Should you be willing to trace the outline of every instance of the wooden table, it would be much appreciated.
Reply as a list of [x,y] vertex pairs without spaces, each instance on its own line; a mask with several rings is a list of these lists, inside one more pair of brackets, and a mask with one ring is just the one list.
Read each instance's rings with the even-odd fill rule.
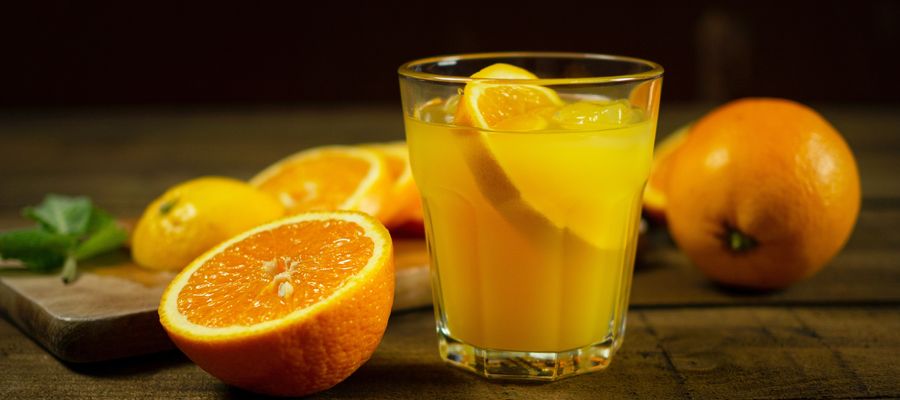
[[[858,157],[864,192],[863,208],[854,234],[844,251],[819,276],[784,291],[762,294],[730,292],[708,283],[673,246],[663,230],[653,231],[636,269],[626,342],[607,371],[545,384],[523,384],[487,381],[443,365],[438,358],[432,311],[427,309],[393,315],[385,338],[372,359],[349,379],[319,397],[378,398],[900,398],[900,180],[894,175],[900,168],[900,108],[887,106],[819,107],[845,136]],[[0,115],[0,230],[25,224],[18,216],[20,207],[40,201],[46,192],[88,195],[117,215],[135,215],[167,186],[199,175],[214,174],[246,178],[274,160],[303,148],[323,144],[398,139],[403,136],[399,107],[349,108],[298,108],[138,110],[88,110],[57,112],[7,112]],[[72,397],[147,398],[182,398],[253,397],[213,379],[176,351],[98,364],[69,364],[58,361],[21,333],[6,319],[0,319],[0,398],[67,398]],[[705,113],[707,105],[665,105],[659,131],[665,133]]]

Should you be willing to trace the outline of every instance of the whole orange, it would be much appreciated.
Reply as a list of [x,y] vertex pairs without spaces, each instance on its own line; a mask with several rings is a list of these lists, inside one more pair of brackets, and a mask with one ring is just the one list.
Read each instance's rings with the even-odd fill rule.
[[858,215],[861,195],[857,166],[850,148],[832,125],[811,108],[789,100],[765,98],[749,98],[728,103],[706,115],[693,126],[671,168],[667,189],[668,207],[666,212],[672,235],[678,245],[703,272],[714,280],[727,285],[760,289],[781,288],[815,274],[841,249],[849,237]]

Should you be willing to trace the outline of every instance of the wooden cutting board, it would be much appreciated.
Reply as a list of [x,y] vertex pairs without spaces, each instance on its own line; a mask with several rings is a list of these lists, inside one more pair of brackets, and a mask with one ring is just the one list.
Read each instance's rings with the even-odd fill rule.
[[[93,259],[79,266],[80,275],[73,284],[63,285],[57,274],[47,275],[35,274],[27,271],[7,270],[0,272],[0,308],[20,329],[62,360],[73,362],[94,362],[166,350],[174,347],[159,323],[157,309],[163,290],[176,273],[142,269],[133,263],[125,250]],[[430,279],[426,246],[423,239],[415,238],[394,239],[396,274],[394,311],[423,307],[431,304]]]

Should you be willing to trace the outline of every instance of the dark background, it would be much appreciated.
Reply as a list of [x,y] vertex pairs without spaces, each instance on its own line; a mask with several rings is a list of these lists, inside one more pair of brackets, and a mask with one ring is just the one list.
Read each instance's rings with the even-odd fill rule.
[[398,103],[396,67],[406,60],[439,54],[507,50],[545,50],[593,52],[630,55],[658,61],[667,69],[662,101],[718,101],[745,96],[779,96],[810,102],[898,102],[900,89],[897,60],[900,49],[900,1],[883,1],[635,2],[556,2],[494,4],[447,0],[402,3],[325,1],[315,2],[183,2],[179,3],[54,1],[3,6],[0,108],[130,105]]

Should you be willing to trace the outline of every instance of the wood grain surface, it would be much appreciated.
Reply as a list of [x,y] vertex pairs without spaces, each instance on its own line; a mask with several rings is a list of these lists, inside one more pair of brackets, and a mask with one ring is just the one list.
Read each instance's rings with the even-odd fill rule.
[[[863,187],[863,210],[847,247],[817,276],[783,291],[764,293],[737,292],[709,284],[674,247],[663,229],[653,229],[636,268],[625,343],[607,371],[547,384],[528,384],[488,381],[445,366],[438,357],[432,312],[429,308],[393,314],[386,335],[372,359],[346,381],[316,397],[327,398],[671,398],[788,399],[811,398],[858,399],[900,398],[900,195],[900,106],[866,106],[817,107],[845,136],[857,156]],[[20,112],[0,116],[0,229],[20,226],[19,208],[39,201],[48,192],[88,195],[118,215],[134,215],[169,185],[200,175],[217,174],[246,178],[274,160],[300,149],[322,144],[367,142],[402,138],[400,111],[393,108],[181,110],[85,110],[61,112]],[[0,398],[251,398],[255,396],[217,382],[175,350],[110,362],[75,364],[59,361],[14,327],[7,318],[0,323]],[[664,105],[660,123],[660,137],[705,113],[709,105]]]
[[[68,285],[63,284],[57,274],[35,274],[20,270],[0,271],[0,310],[26,334],[60,359],[71,362],[95,362],[168,350],[174,347],[160,324],[157,309],[163,292],[175,275],[174,271],[153,271],[138,267],[125,249],[82,263],[77,279]],[[424,240],[417,238],[399,238],[394,241],[396,277],[394,312],[431,305],[430,277]]]
[[[896,307],[849,307],[772,307],[632,309],[625,343],[606,371],[546,384],[528,384],[488,381],[442,364],[437,353],[433,316],[430,310],[393,315],[384,339],[371,360],[345,381],[315,398],[428,399],[479,398],[570,399],[649,399],[682,398],[711,399],[896,398],[899,394],[897,380],[900,320]],[[70,364],[59,362],[0,319],[0,351],[4,373],[0,393],[2,398],[259,398],[255,395],[232,388],[209,376],[176,351],[106,363]]]

